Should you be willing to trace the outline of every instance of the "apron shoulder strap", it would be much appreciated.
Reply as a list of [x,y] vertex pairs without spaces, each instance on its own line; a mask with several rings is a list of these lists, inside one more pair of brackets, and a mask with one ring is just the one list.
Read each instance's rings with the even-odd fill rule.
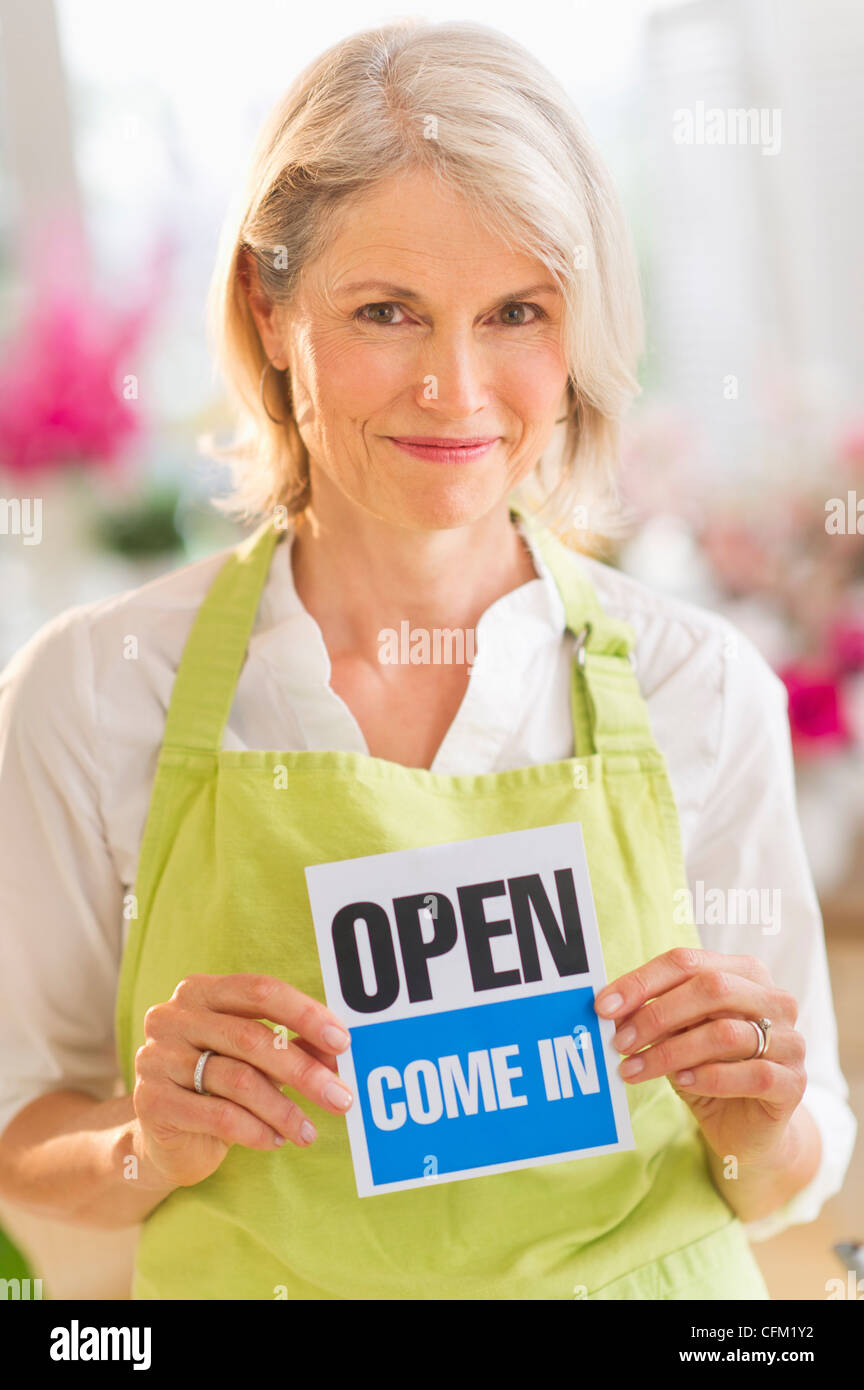
[[636,678],[633,655],[635,635],[629,624],[607,615],[575,552],[534,517],[511,502],[511,509],[519,515],[546,562],[562,597],[567,626],[578,638],[571,677],[571,701],[576,755],[620,753],[640,754],[658,752],[645,701]]
[[163,747],[210,752],[219,751],[272,556],[281,532],[269,517],[249,536],[234,546],[201,603],[185,646],[174,683],[163,737]]

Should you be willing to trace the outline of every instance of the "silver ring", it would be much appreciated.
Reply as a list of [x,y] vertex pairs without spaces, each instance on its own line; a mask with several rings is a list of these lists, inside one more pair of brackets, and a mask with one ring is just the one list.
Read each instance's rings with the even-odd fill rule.
[[194,1087],[197,1093],[201,1095],[209,1095],[210,1093],[205,1090],[202,1083],[204,1068],[208,1059],[214,1054],[210,1049],[201,1053],[195,1068],[194,1079]]
[[749,1060],[753,1060],[762,1056],[766,1053],[769,1043],[772,1026],[770,1019],[763,1017],[757,1020],[751,1019],[747,1020],[753,1026],[757,1033],[758,1041],[757,1049]]

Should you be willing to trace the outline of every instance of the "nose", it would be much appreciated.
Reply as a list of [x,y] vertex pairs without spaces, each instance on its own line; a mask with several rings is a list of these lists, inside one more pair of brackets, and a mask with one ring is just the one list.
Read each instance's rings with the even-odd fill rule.
[[418,400],[421,405],[454,419],[466,418],[480,411],[489,403],[488,374],[488,358],[482,345],[476,341],[470,330],[455,328],[450,331],[437,328],[427,341],[421,361],[421,378],[418,391]]

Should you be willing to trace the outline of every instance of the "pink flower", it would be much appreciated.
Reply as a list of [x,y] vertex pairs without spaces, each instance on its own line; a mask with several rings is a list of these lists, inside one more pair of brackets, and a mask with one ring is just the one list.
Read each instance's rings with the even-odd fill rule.
[[852,621],[835,622],[830,634],[830,644],[833,657],[838,668],[845,673],[864,669],[864,623]]
[[[0,367],[0,467],[22,476],[75,463],[110,467],[123,457],[143,428],[137,397],[138,349],[155,306],[151,282],[138,306],[117,311],[99,303],[88,287],[86,273],[58,275],[51,267],[51,258],[34,259],[32,298],[20,328],[3,345]],[[156,261],[163,258],[164,247],[156,252]]]
[[801,665],[789,665],[778,672],[787,689],[789,718],[793,747],[796,756],[814,756],[848,744],[852,735],[843,707],[841,691],[833,672],[823,667]]

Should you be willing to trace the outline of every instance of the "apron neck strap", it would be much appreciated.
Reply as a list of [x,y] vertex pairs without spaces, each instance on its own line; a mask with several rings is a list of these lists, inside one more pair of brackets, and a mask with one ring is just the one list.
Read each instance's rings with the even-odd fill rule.
[[181,657],[167,715],[163,746],[218,753],[231,708],[276,542],[283,532],[268,518],[251,534],[233,548],[226,562],[217,575],[200,606]]
[[571,674],[571,703],[576,755],[656,752],[657,747],[650,724],[647,707],[636,678],[633,651],[635,635],[629,624],[606,614],[576,554],[548,528],[511,501],[511,511],[515,512],[531,535],[557,585],[563,601],[567,628],[576,636],[576,652]]
[[[181,658],[166,719],[163,746],[212,753],[220,749],[275,545],[283,532],[268,518],[249,536],[234,547],[199,608]],[[634,635],[629,625],[606,615],[575,553],[542,524],[511,501],[510,508],[529,530],[562,596],[567,627],[577,636],[577,647],[571,675],[571,705],[576,755],[657,751],[646,706],[637,683],[631,657]]]

